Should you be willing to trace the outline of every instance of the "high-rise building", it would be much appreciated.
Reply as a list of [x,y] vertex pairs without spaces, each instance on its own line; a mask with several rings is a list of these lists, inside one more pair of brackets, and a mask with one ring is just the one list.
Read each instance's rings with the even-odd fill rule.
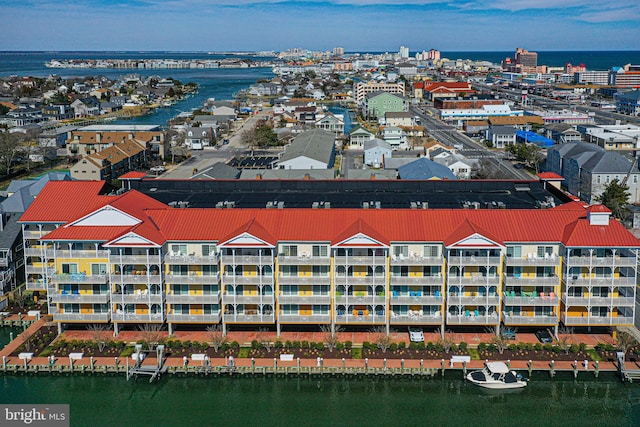
[[403,58],[408,58],[409,56],[409,48],[404,46],[401,46],[399,52],[400,57]]
[[333,56],[343,56],[344,54],[344,48],[342,47],[335,47],[333,50]]
[[516,63],[525,67],[537,67],[537,52],[530,52],[527,50],[520,48],[516,48],[515,59]]

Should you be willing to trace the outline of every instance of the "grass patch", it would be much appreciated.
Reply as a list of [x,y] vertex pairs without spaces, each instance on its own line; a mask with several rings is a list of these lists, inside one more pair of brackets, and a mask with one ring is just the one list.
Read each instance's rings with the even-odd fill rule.
[[602,361],[601,357],[599,355],[595,350],[596,349],[587,349],[586,352],[588,354],[592,361]]
[[351,351],[351,355],[353,359],[362,359],[362,348],[352,348]]
[[248,358],[250,354],[251,348],[247,347],[243,347],[239,348],[237,357],[240,358]]
[[480,360],[479,352],[477,348],[467,348],[468,355],[469,355],[472,360]]
[[47,357],[51,355],[53,351],[52,347],[47,347],[41,352],[39,356],[42,357]]
[[121,352],[119,356],[125,358],[131,356],[135,351],[135,347],[133,346],[126,346]]

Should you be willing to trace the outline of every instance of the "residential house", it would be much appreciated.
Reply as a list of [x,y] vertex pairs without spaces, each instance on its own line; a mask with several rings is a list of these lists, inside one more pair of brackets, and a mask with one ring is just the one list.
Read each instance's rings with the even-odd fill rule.
[[184,129],[185,137],[185,144],[188,148],[193,149],[202,149],[205,147],[215,145],[217,127],[211,126],[206,127],[188,127]]
[[384,120],[384,124],[388,126],[407,127],[412,127],[415,123],[414,117],[409,111],[393,112],[390,111],[385,113]]
[[95,153],[113,145],[129,140],[133,140],[138,143],[142,148],[150,147],[150,152],[153,157],[164,159],[167,153],[168,147],[165,143],[165,132],[160,130],[160,127],[155,125],[93,125],[74,130],[68,133],[66,145],[67,153],[70,157]]
[[564,123],[556,123],[554,124],[550,124],[545,126],[544,130],[545,130],[544,134],[547,138],[552,139],[555,143],[559,144],[573,142],[579,142],[583,139],[581,133],[577,131],[576,126]]
[[349,133],[349,142],[350,148],[355,149],[364,149],[364,143],[375,138],[375,134],[374,133],[359,125],[355,125]]
[[88,155],[84,157],[71,167],[70,172],[72,178],[80,180],[109,181],[114,181],[120,176],[128,172],[146,168],[148,165],[150,149],[130,140],[113,145],[98,152]]
[[477,162],[471,160],[459,154],[455,154],[443,149],[432,151],[430,159],[450,169],[453,174],[459,179],[470,179],[474,168]]
[[344,135],[344,115],[328,112],[323,115],[316,115],[315,127],[319,129],[327,130],[333,132],[337,135]]
[[379,139],[375,138],[364,143],[364,163],[375,168],[384,167],[385,159],[388,159],[392,157],[393,147],[386,142]]
[[319,129],[313,129],[302,133],[295,137],[291,144],[287,146],[285,151],[277,162],[276,168],[283,169],[328,169],[333,167],[335,156],[335,134],[331,132]]
[[97,116],[100,114],[100,102],[94,97],[87,98],[81,98],[77,99],[70,104],[74,111],[75,118],[81,118]]
[[409,148],[407,137],[401,128],[394,126],[388,126],[383,128],[382,132],[382,136],[383,140],[389,144],[394,150],[407,149]]
[[516,129],[511,126],[500,126],[496,125],[490,127],[487,133],[486,139],[491,142],[491,143],[494,148],[503,149],[510,145],[516,144]]
[[[640,116],[640,90],[632,90],[634,91],[623,92],[619,92],[615,95],[616,105],[617,111],[624,114],[635,116]],[[640,76],[640,72],[636,74]]]
[[457,179],[456,175],[446,166],[440,164],[426,158],[420,158],[398,168],[399,178],[405,180],[438,180],[449,179],[453,180]]
[[365,118],[379,120],[384,117],[387,112],[407,112],[409,109],[409,105],[407,99],[401,96],[386,92],[374,92],[366,95],[362,104],[363,114]]

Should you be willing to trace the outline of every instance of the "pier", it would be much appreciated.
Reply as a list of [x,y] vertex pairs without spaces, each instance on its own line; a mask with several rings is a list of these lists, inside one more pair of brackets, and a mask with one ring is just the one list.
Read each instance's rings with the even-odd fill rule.
[[[160,380],[161,374],[167,371],[167,369],[164,365],[164,345],[158,345],[155,350],[147,350],[143,351],[140,344],[136,344],[136,351],[132,356],[136,363],[133,367],[129,367],[129,359],[127,359],[126,370],[126,378],[128,382],[132,378],[136,378],[140,375],[150,376],[149,382],[151,383],[155,380]],[[155,353],[157,363],[148,365],[143,365],[147,355]]]
[[627,381],[631,383],[635,380],[637,381],[640,380],[640,369],[627,369],[625,365],[625,360],[623,352],[618,352],[617,355],[618,365],[617,363],[618,371],[619,375],[622,381]]

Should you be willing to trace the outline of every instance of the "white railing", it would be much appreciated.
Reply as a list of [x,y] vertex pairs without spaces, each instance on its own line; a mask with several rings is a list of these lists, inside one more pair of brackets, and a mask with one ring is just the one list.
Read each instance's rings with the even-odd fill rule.
[[220,276],[216,273],[215,275],[177,275],[169,274],[165,276],[165,282],[169,284],[218,284],[220,280]]
[[505,325],[542,325],[549,326],[558,324],[558,319],[557,315],[535,315],[531,316],[513,315],[508,315],[507,313],[503,313],[503,321]]
[[167,315],[167,322],[174,323],[219,323],[222,315],[218,312],[217,314],[203,314],[199,315],[193,314],[179,314],[173,313]]
[[222,293],[222,303],[225,304],[275,304],[275,298],[273,294],[267,295],[242,295],[226,294]]
[[110,319],[110,313],[85,314],[77,313],[62,313],[57,311],[53,313],[53,320],[61,322],[108,322]]
[[295,285],[299,284],[322,285],[329,285],[331,280],[329,276],[288,276],[278,275],[278,281],[280,285]]
[[65,284],[78,283],[99,284],[103,284],[107,283],[107,275],[89,275],[77,273],[73,274],[53,274],[51,277],[51,281],[54,283]]
[[355,265],[371,265],[382,266],[386,265],[387,258],[383,256],[335,256],[334,259],[334,263],[336,266]]
[[142,254],[140,255],[130,255],[110,254],[109,259],[110,263],[115,264],[159,264],[162,260],[161,256],[157,254],[153,255]]
[[446,324],[451,325],[470,325],[474,324],[491,325],[495,325],[499,324],[499,318],[497,314],[489,315],[482,315],[476,316],[468,315],[459,315],[447,314]]
[[67,258],[71,259],[76,258],[109,258],[110,254],[109,250],[97,250],[55,250],[55,255],[57,259],[63,258]]
[[443,265],[444,257],[432,257],[410,256],[405,257],[403,256],[396,256],[392,255],[390,263],[392,266],[403,265]]
[[140,322],[161,323],[164,321],[164,317],[163,313],[145,314],[126,313],[122,313],[114,312],[112,315],[112,321],[117,322]]
[[208,256],[198,255],[192,254],[194,255],[165,255],[164,260],[166,264],[185,265],[215,265],[219,262],[219,257],[217,254]]
[[146,275],[113,274],[111,277],[111,282],[118,284],[158,284],[162,283],[162,276],[158,275],[154,275],[144,274]]
[[534,297],[514,296],[509,296],[504,293],[503,300],[505,305],[512,306],[554,306],[558,304],[559,298],[555,295],[552,297],[548,296],[542,297],[538,296]]
[[500,299],[498,295],[480,296],[453,296],[451,295],[447,297],[447,304],[451,306],[456,305],[490,305],[495,306],[499,304]]
[[413,296],[405,295],[401,295],[395,296],[392,294],[390,298],[390,304],[395,305],[417,305],[415,304],[424,305],[441,305],[445,299],[441,296],[429,295]]
[[418,277],[414,276],[398,276],[390,275],[390,285],[405,285],[409,286],[426,285],[442,285],[444,282],[444,276],[422,276]]
[[223,320],[228,323],[268,323],[272,324],[275,323],[275,316],[272,312],[272,314],[228,314],[224,313],[223,316]]
[[328,314],[319,314],[303,315],[295,314],[297,315],[289,314],[284,314],[280,313],[277,320],[281,323],[310,323],[314,324],[319,323],[330,323],[331,319],[331,315],[327,313]]
[[47,296],[51,297],[51,301],[54,303],[75,303],[79,304],[88,303],[107,303],[109,300],[109,294],[71,294],[51,293]]
[[294,304],[317,305],[327,305],[331,303],[331,298],[329,294],[323,295],[315,295],[311,294],[305,295],[294,295],[280,294],[278,297],[278,304]]
[[279,264],[284,265],[305,265],[309,264],[318,265],[329,265],[331,258],[328,256],[323,257],[319,256],[306,256],[302,255],[298,256],[289,256],[279,255],[278,260]]
[[273,266],[274,260],[272,256],[259,256],[227,255],[222,255],[221,259],[223,264],[228,265],[256,265]]
[[441,315],[404,315],[392,314],[390,321],[390,324],[421,324],[426,325],[441,324],[443,319]]
[[634,325],[634,318],[630,316],[616,316],[618,317],[605,316],[601,317],[597,316],[586,316],[582,317],[574,316],[566,316],[563,312],[562,317],[562,321],[565,325],[570,326],[595,325]]
[[166,294],[166,304],[216,304],[220,302],[220,292],[217,292],[213,294],[192,294],[184,295]]
[[449,265],[452,266],[480,265],[485,265],[496,266],[500,265],[501,261],[501,256],[470,256],[450,256],[447,260]]
[[133,294],[129,294],[113,293],[111,299],[112,303],[138,304],[162,304],[163,300],[163,294],[152,294],[148,293]]
[[386,315],[375,315],[371,314],[367,315],[362,315],[344,314],[342,315],[335,315],[335,323],[348,324],[386,324]]

